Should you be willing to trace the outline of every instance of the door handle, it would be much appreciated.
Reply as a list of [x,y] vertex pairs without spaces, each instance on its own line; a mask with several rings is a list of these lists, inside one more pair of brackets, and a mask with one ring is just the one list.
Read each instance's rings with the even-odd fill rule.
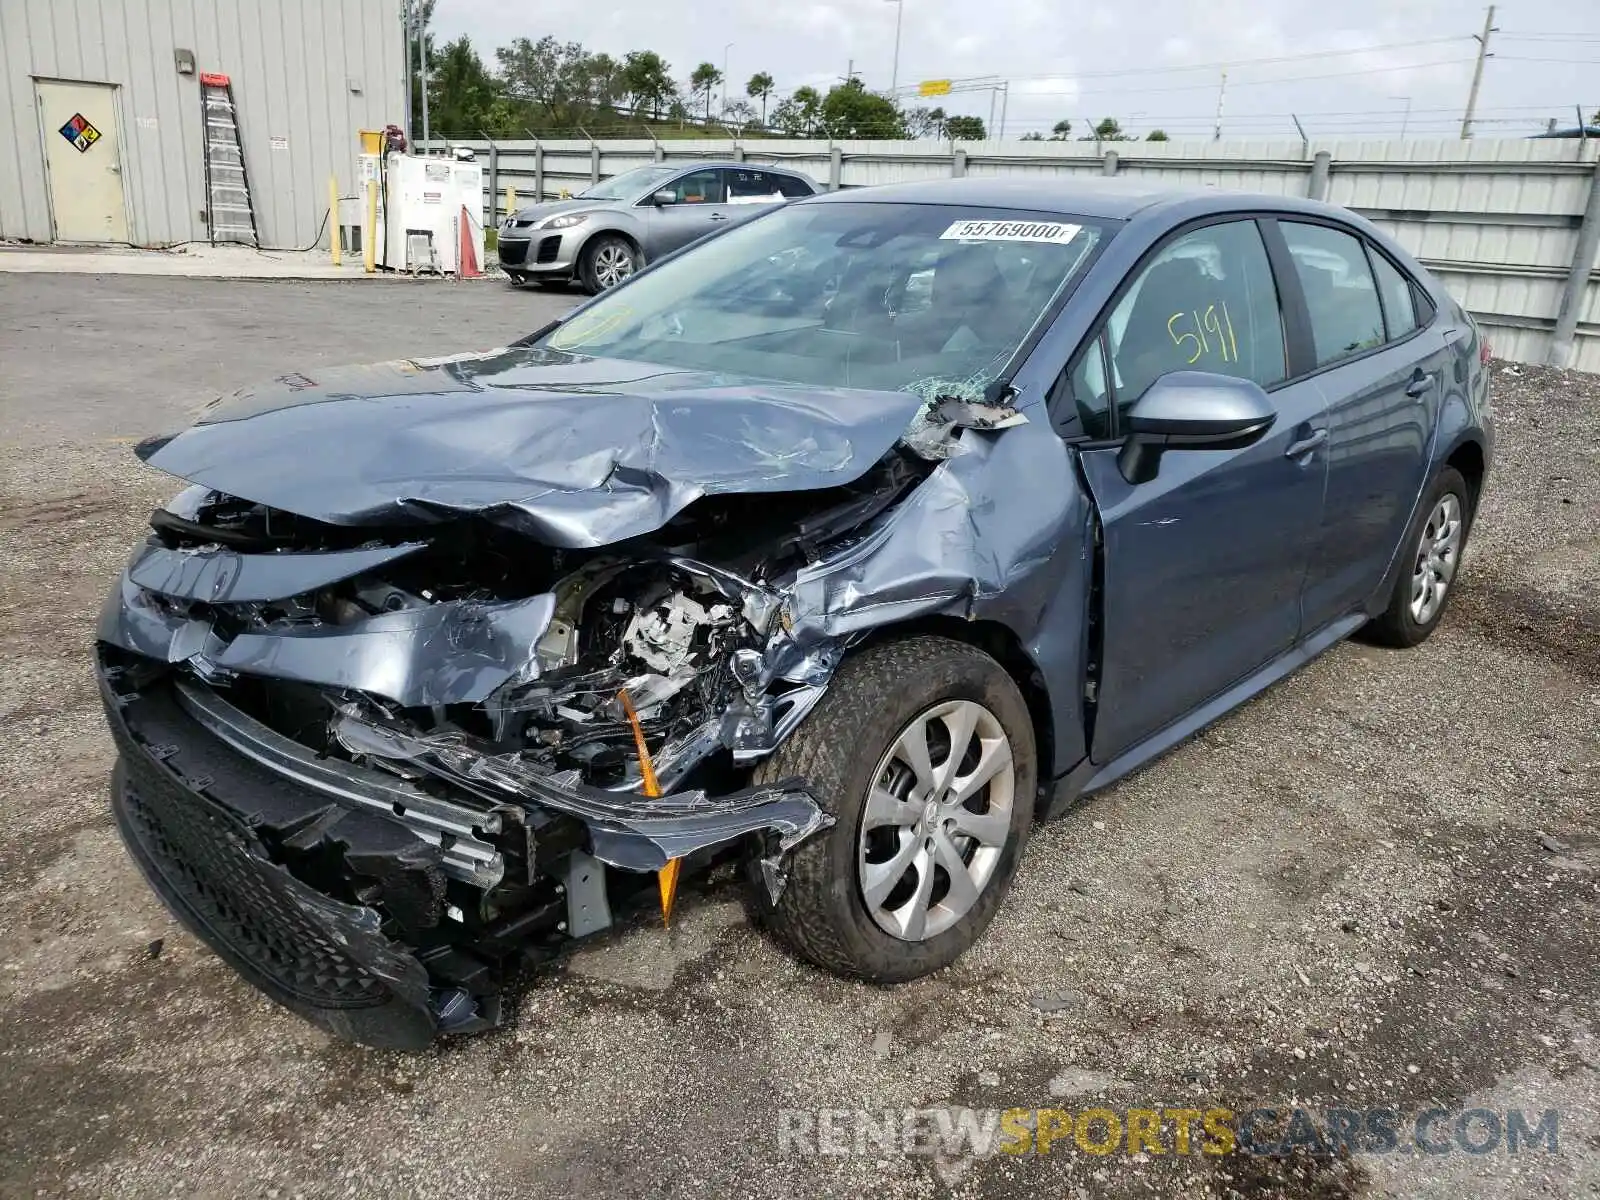
[[1404,392],[1410,398],[1422,398],[1434,385],[1434,380],[1432,376],[1424,373],[1419,370],[1407,385]]
[[1298,458],[1313,451],[1325,443],[1328,438],[1328,429],[1320,428],[1313,431],[1307,436],[1291,443],[1284,451],[1284,456],[1288,458]]
[[719,212],[710,214],[708,219],[712,221],[724,221],[728,219],[725,214]]

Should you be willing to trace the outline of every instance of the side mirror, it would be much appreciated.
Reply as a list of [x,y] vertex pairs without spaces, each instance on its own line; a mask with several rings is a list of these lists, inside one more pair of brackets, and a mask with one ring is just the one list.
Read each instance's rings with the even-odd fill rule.
[[672,205],[677,202],[677,193],[671,189],[657,190],[652,197],[652,203],[657,206],[663,206]]
[[1175,372],[1158,378],[1128,412],[1126,422],[1128,433],[1118,457],[1119,469],[1130,484],[1146,483],[1157,475],[1161,455],[1168,449],[1238,449],[1254,443],[1272,427],[1277,414],[1264,390],[1252,381],[1203,372]]

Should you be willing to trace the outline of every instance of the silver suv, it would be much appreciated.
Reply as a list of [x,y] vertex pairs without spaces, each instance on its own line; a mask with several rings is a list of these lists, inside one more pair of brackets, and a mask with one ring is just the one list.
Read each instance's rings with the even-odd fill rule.
[[503,220],[498,231],[498,262],[514,283],[577,280],[591,295],[615,286],[648,263],[709,233],[748,220],[775,204],[818,193],[818,184],[797,172],[765,165],[736,162],[699,162],[691,164],[654,164],[623,173],[593,186],[574,198],[522,207]]

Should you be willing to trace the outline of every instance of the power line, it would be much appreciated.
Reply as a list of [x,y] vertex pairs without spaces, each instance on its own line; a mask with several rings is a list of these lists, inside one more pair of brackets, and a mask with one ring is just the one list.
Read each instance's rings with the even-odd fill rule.
[[[1278,84],[1290,84],[1308,81],[1343,78],[1471,64],[1472,59],[1453,59],[1422,63],[1398,64],[1390,66],[1353,71],[1308,75],[1297,75],[1261,80],[1246,80],[1229,83],[1234,87],[1267,86]],[[1137,95],[1192,91],[1212,91],[1216,87],[1213,82],[1199,84],[1154,88],[1138,88]],[[1017,93],[1026,96],[1071,95],[1083,94],[1080,89],[1057,89],[1053,90],[1028,90]]]
[[[1458,43],[1472,40],[1470,35],[1453,36],[1352,48],[1248,59],[1238,59],[1162,67],[1135,67],[1093,72],[1057,72],[1027,75],[1008,75],[1003,77],[1013,82],[1056,79],[1066,77],[1074,79],[1107,78],[1176,74],[1198,71],[1214,72],[1225,68],[1231,70],[1236,68],[1315,60],[1333,57],[1342,57],[1418,47]],[[986,76],[982,78],[1002,78],[998,76]],[[1205,88],[1210,89],[1213,85],[1208,83]]]
[[[1417,47],[1457,43],[1471,40],[1468,35],[1439,38],[1342,50],[1335,50],[1251,59],[1242,59],[1169,67],[1130,68],[1110,71],[1069,73],[1072,78],[1110,78],[1134,75],[1149,75],[1170,74],[1194,71],[1213,71],[1261,65],[1315,60],[1332,57],[1341,57]],[[1009,80],[1051,79],[1063,77],[1061,72],[1036,75],[1007,75]]]
[[1517,41],[1600,42],[1600,33],[1508,33],[1502,34],[1502,40]]

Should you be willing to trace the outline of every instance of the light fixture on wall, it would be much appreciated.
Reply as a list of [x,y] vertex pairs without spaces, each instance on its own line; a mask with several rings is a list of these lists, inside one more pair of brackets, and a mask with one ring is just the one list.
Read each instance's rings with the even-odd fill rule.
[[175,65],[179,74],[193,76],[196,72],[196,61],[194,52],[188,49],[175,48]]

